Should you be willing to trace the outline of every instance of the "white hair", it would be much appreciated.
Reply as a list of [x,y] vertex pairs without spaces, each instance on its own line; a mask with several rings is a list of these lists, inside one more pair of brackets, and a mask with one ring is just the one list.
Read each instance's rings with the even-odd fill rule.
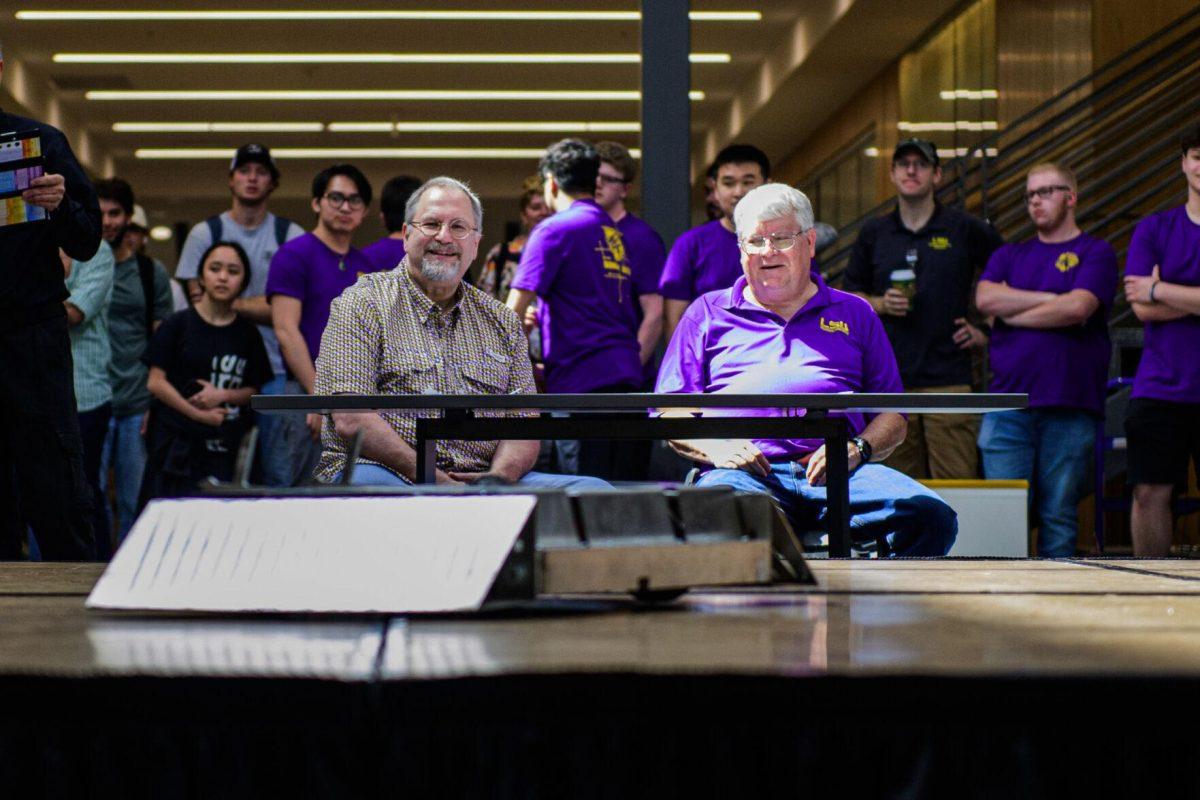
[[790,216],[794,218],[802,233],[814,227],[814,213],[809,199],[799,190],[782,183],[766,183],[748,192],[736,205],[734,211],[735,230],[739,238],[751,234],[753,230],[760,222]]
[[451,189],[459,191],[468,197],[474,213],[476,228],[482,230],[483,220],[483,212],[480,199],[470,188],[466,183],[447,176],[438,176],[428,180],[414,191],[406,203],[404,219],[405,223],[411,223],[415,216],[416,210],[422,196],[429,190],[434,188]]

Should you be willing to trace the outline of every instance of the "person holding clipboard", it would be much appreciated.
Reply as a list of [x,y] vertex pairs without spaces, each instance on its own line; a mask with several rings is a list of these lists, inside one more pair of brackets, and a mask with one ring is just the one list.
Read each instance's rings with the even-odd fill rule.
[[[75,400],[67,317],[64,302],[68,296],[58,248],[74,259],[86,262],[96,254],[101,240],[100,212],[93,188],[61,131],[38,121],[12,114],[0,107],[0,224],[0,280],[0,413],[4,422],[0,429],[0,559],[20,559],[27,531],[32,531],[44,560],[88,560],[94,555],[91,515],[93,499],[85,474]],[[3,75],[3,55],[0,49],[0,81]]]

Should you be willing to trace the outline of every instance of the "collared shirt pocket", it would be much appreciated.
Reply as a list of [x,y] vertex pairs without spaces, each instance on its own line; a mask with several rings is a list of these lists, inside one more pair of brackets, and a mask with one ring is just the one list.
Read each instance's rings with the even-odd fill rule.
[[501,394],[507,391],[511,369],[511,360],[507,355],[485,348],[479,356],[463,363],[460,370],[463,378],[463,392],[474,394]]
[[435,362],[423,353],[407,352],[390,359],[381,371],[380,380],[381,392],[389,394],[409,394],[440,393]]

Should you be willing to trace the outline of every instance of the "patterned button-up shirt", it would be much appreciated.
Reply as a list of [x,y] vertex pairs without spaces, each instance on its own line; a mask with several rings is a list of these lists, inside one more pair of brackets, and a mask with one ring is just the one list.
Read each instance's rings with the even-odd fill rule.
[[111,355],[109,332],[109,308],[113,292],[115,259],[110,246],[102,241],[94,257],[86,262],[73,261],[71,273],[64,282],[70,295],[67,300],[84,314],[83,322],[69,330],[77,407],[80,412],[94,410],[113,400],[113,390],[109,378]]
[[[316,363],[315,394],[530,394],[535,392],[527,341],[514,312],[486,294],[463,282],[452,306],[443,310],[419,289],[409,275],[407,258],[394,270],[365,275],[333,302]],[[497,447],[497,441],[439,441],[437,447],[436,467],[445,471],[487,471]],[[322,430],[323,451],[315,473],[319,480],[330,481],[344,468],[349,444],[328,420]],[[412,446],[415,440],[415,418],[440,414],[424,409],[380,413],[403,440]]]

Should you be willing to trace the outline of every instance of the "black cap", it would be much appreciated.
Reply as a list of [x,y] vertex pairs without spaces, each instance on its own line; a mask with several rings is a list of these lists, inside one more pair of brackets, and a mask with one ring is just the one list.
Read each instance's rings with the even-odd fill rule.
[[895,148],[892,159],[893,163],[904,154],[911,151],[916,152],[922,156],[932,167],[939,167],[939,159],[936,148],[931,142],[917,138],[911,138],[901,141]]
[[277,183],[279,179],[279,171],[267,147],[256,143],[248,143],[238,148],[230,164],[230,174],[246,163],[259,163],[267,168]]

